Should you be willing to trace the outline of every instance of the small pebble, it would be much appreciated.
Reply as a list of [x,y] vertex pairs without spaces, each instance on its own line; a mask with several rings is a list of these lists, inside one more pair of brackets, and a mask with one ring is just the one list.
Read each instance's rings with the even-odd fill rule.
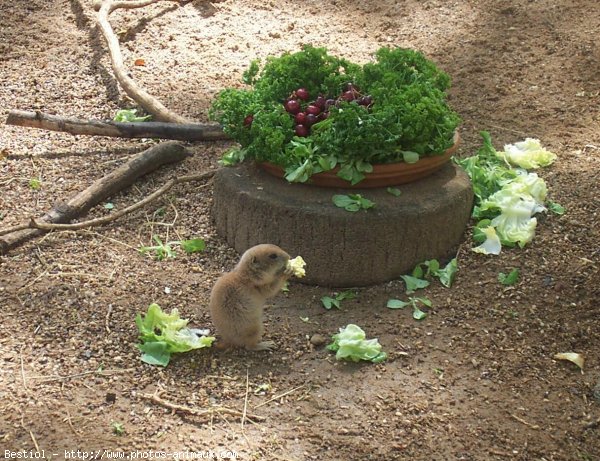
[[317,334],[312,335],[310,339],[310,343],[315,346],[318,347],[325,345],[327,342],[327,338],[323,335],[317,333]]

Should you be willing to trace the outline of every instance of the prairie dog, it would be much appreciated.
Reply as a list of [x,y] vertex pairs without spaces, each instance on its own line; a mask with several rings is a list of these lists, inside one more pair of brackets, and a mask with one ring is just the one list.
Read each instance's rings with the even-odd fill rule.
[[275,296],[281,289],[290,276],[287,266],[290,256],[278,246],[269,244],[261,244],[248,249],[232,271],[221,276],[214,285],[211,293],[209,307],[212,319],[217,332],[221,335],[223,346],[245,347],[250,350],[271,350],[274,346],[273,341],[261,341],[263,332],[263,324],[262,315],[264,305],[267,299]]

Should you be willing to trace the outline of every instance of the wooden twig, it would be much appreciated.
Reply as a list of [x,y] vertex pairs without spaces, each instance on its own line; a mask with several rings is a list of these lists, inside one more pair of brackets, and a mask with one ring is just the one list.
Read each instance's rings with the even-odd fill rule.
[[74,427],[72,422],[72,418],[68,409],[66,410],[67,416],[67,417],[62,420],[68,422],[69,425],[71,429],[76,436],[79,436],[79,434],[75,428]]
[[267,404],[273,401],[277,400],[294,392],[302,388],[307,386],[307,384],[303,384],[285,392],[281,394],[275,396],[270,399],[255,406],[254,405],[254,409],[258,408]]
[[539,426],[528,422],[514,414],[511,414],[512,418],[521,423],[536,430],[540,429],[540,427]]
[[244,426],[246,418],[247,412],[249,393],[249,370],[247,367],[246,380],[246,386],[244,402],[243,412],[241,420],[241,427],[242,431],[244,430]]
[[[137,85],[133,79],[129,76],[127,70],[124,65],[117,36],[115,35],[108,19],[108,17],[114,10],[119,8],[130,9],[143,7],[157,2],[161,0],[118,1],[110,0],[103,0],[99,9],[97,17],[98,24],[107,42],[111,60],[113,71],[117,80],[127,95],[134,100],[149,113],[153,115],[157,120],[179,123],[188,123],[185,118],[172,112],[161,103]],[[99,7],[97,2],[95,8]]]
[[[243,412],[225,407],[217,406],[204,409],[198,409],[173,403],[163,399],[157,394],[142,394],[137,394],[143,399],[151,401],[166,408],[176,411],[182,412],[196,416],[207,417],[207,421],[214,415],[224,414],[241,417],[245,414]],[[249,420],[262,421],[266,419],[264,417],[252,414],[246,413],[245,417]]]
[[15,226],[0,231],[0,254],[5,254],[11,249],[33,238],[44,234],[48,229],[41,228],[42,223],[66,223],[84,214],[94,206],[132,184],[140,177],[154,170],[163,165],[180,161],[186,158],[188,154],[184,147],[178,143],[171,141],[156,145],[137,155],[120,167],[95,182],[89,187],[76,195],[65,203],[55,205],[51,210],[33,224]]
[[73,135],[85,135],[127,138],[153,138],[190,141],[214,141],[231,139],[223,131],[220,125],[214,124],[209,124],[154,122],[127,122],[129,123],[95,120],[89,120],[53,115],[35,111],[11,110],[6,120],[7,125],[35,128],[60,132],[66,132]]
[[28,432],[32,441],[37,452],[40,452],[40,449],[36,439],[33,433],[33,431],[25,427],[24,420],[24,415],[25,414],[21,413],[21,419],[20,424],[22,428]]
[[111,332],[109,324],[110,324],[110,317],[112,310],[113,306],[112,303],[109,303],[106,316],[105,319],[105,328],[107,333],[110,334]]
[[32,441],[36,450],[36,452],[40,453],[40,449],[36,439],[32,431],[33,430],[29,430],[29,434]]

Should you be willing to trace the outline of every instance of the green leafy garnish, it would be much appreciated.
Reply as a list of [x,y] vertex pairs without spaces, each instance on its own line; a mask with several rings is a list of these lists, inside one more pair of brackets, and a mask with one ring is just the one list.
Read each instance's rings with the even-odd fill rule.
[[179,241],[171,241],[164,243],[162,241],[157,235],[153,235],[153,240],[158,244],[154,246],[143,246],[138,249],[139,252],[144,253],[150,252],[154,254],[155,259],[159,261],[169,258],[176,258],[176,252],[173,248],[174,245],[178,245],[188,254],[203,251],[205,248],[205,241],[201,238]]
[[406,294],[410,294],[414,293],[418,289],[422,289],[429,286],[430,282],[426,280],[415,277],[408,275],[403,275],[401,277],[405,283],[406,287]]
[[[434,259],[425,261],[416,265],[412,273],[412,277],[419,279],[423,279],[430,276],[438,278],[444,287],[450,287],[454,281],[458,268],[457,261],[454,257],[444,268],[440,268],[440,264],[438,260]],[[422,270],[425,266],[426,271]]]
[[451,287],[453,283],[457,273],[458,269],[457,259],[453,258],[443,269],[438,270],[437,274],[443,286],[447,287]]
[[157,235],[153,235],[153,239],[157,245],[153,246],[143,246],[137,249],[140,253],[144,253],[153,252],[156,260],[161,261],[167,258],[176,258],[176,253],[171,246],[171,242],[163,243],[161,239]]
[[353,299],[356,297],[356,293],[347,290],[339,293],[334,294],[334,297],[326,296],[322,297],[321,300],[322,305],[329,311],[332,307],[336,307],[337,309],[341,309],[341,301],[348,299]]
[[179,353],[211,346],[215,338],[206,336],[195,330],[187,328],[188,321],[179,317],[178,309],[173,309],[170,314],[165,313],[158,304],[152,303],[144,317],[138,313],[136,317],[136,324],[139,330],[141,343],[137,347],[143,352],[141,360],[146,363],[154,365],[167,366],[172,353]]
[[419,154],[415,152],[409,151],[402,151],[403,158],[404,162],[409,164],[416,163],[419,159]]
[[128,122],[126,123],[135,122],[143,122],[149,120],[151,117],[151,115],[143,116],[137,116],[137,109],[122,109],[118,110],[113,120],[116,122]]
[[113,421],[112,423],[111,421],[111,427],[114,434],[118,436],[121,436],[125,433],[125,429],[123,424],[118,422]]
[[520,273],[519,269],[517,268],[513,268],[509,273],[508,275],[502,272],[501,271],[498,275],[498,281],[502,284],[506,286],[514,285],[518,280]]
[[[422,54],[414,50],[398,48],[381,48],[376,52],[375,61],[361,66],[344,59],[329,55],[326,49],[305,45],[301,51],[268,58],[262,67],[255,59],[243,76],[243,81],[251,87],[241,89],[229,88],[219,93],[209,112],[209,117],[219,122],[226,133],[239,143],[242,154],[228,154],[222,161],[226,164],[246,158],[262,162],[267,161],[284,168],[288,181],[305,182],[314,174],[340,166],[338,176],[354,184],[359,183],[376,163],[413,162],[423,157],[441,154],[453,144],[453,135],[461,119],[448,106],[446,92],[450,85],[450,78]],[[349,82],[374,101],[368,107],[340,98],[339,103],[328,108],[328,117],[312,125],[307,137],[296,136],[294,119],[285,111],[284,102],[297,90],[302,88],[315,97],[320,94],[333,99],[339,98]]]
[[398,188],[388,187],[386,190],[387,192],[396,197],[400,196],[402,192]]
[[334,204],[338,207],[343,208],[347,211],[352,212],[356,212],[362,209],[366,210],[371,208],[375,206],[375,203],[363,197],[359,194],[351,194],[347,195],[334,195],[332,198]]
[[[185,240],[179,242],[186,253],[190,254],[202,251],[205,249],[206,245],[204,240],[200,238],[195,239]],[[177,242],[169,242],[173,244]]]
[[548,201],[546,204],[548,209],[552,212],[558,215],[563,215],[565,212],[565,208],[561,205],[552,201]]
[[332,336],[333,342],[326,346],[328,350],[336,352],[336,360],[347,360],[355,362],[362,360],[378,363],[382,362],[387,358],[387,354],[383,350],[377,339],[366,339],[366,333],[358,326],[354,324],[349,324],[344,328],[340,328],[339,333]]
[[479,208],[482,202],[494,193],[500,190],[505,182],[515,178],[517,174],[516,171],[507,166],[496,154],[496,150],[493,146],[490,134],[486,130],[479,133],[483,139],[483,145],[478,151],[476,155],[462,159],[454,158],[455,162],[459,164],[466,172],[471,180],[475,197],[475,201],[473,213],[473,217],[480,217]]
[[232,166],[243,161],[245,158],[245,152],[240,149],[236,147],[226,152],[218,162],[222,166]]
[[36,178],[33,178],[29,180],[29,188],[36,191],[40,189],[42,184],[40,180]]
[[402,309],[410,305],[413,309],[413,318],[416,320],[420,320],[424,319],[428,315],[419,308],[419,304],[428,307],[432,307],[432,302],[428,298],[422,297],[409,297],[409,301],[404,301],[396,299],[390,299],[387,303],[387,307],[393,309]]

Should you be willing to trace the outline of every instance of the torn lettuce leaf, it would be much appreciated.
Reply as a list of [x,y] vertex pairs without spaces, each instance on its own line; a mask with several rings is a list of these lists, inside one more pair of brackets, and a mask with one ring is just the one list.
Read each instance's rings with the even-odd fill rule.
[[538,210],[545,212],[544,204],[547,196],[547,187],[545,181],[535,173],[528,173],[519,169],[517,177],[503,185],[503,190],[505,189],[515,194],[525,197],[529,196],[533,198],[540,207],[544,208],[544,210]]
[[510,183],[484,201],[481,206],[481,211],[499,210],[500,214],[492,219],[490,225],[494,228],[502,243],[509,244],[517,243],[522,248],[534,238],[537,220],[533,215],[547,209],[538,201],[526,191],[533,187],[538,189],[532,191],[539,197],[543,196],[544,185],[538,181],[544,181],[539,178],[527,184],[528,176],[523,176],[525,182]]
[[379,363],[383,361],[387,358],[387,354],[382,351],[382,346],[379,344],[378,339],[366,339],[366,333],[358,326],[354,324],[349,324],[344,328],[340,328],[339,333],[332,336],[333,342],[327,346],[327,349],[336,352],[336,360],[347,360],[357,362],[361,360],[370,361],[374,363]]
[[171,353],[177,353],[211,346],[215,338],[199,334],[207,332],[187,328],[188,320],[180,318],[178,310],[174,308],[169,315],[162,310],[158,304],[154,303],[149,306],[147,313],[143,316],[138,313],[135,320],[140,334],[141,343],[138,347],[143,353],[142,360],[146,363],[165,366],[169,363]]
[[501,242],[512,243],[516,243],[522,248],[534,238],[537,223],[537,219],[531,216],[532,202],[527,202],[519,199],[513,202],[512,205],[504,208],[501,214],[492,220],[491,225],[495,227]]
[[525,141],[504,145],[504,152],[497,152],[495,153],[507,163],[526,169],[534,169],[550,165],[556,160],[557,155],[543,148],[539,140],[534,138],[526,138]]
[[486,254],[492,254],[496,255],[500,254],[502,245],[494,227],[488,226],[480,229],[484,234],[486,239],[482,244],[477,247],[472,248],[472,251],[479,253]]

